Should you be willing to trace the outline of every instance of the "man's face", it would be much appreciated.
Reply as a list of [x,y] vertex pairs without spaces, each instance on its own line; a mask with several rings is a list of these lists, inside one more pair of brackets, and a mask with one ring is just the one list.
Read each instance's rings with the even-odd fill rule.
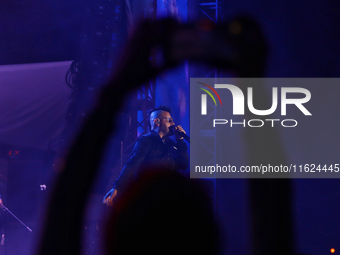
[[163,111],[158,115],[158,117],[160,121],[160,127],[159,125],[160,131],[162,131],[164,135],[173,135],[173,129],[169,129],[170,127],[175,125],[171,116],[169,112]]

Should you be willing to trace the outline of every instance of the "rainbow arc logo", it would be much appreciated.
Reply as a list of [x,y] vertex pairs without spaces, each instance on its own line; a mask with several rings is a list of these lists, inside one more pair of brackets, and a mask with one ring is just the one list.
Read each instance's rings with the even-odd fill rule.
[[[202,115],[206,115],[208,113],[206,112],[207,106],[207,99],[206,94],[202,94],[201,97],[202,105],[201,109],[201,113]],[[217,97],[222,107],[222,102],[220,97],[216,90],[211,86],[207,84],[200,82],[196,82],[203,85],[210,89]],[[216,107],[217,105],[216,101],[215,99],[211,92],[204,88],[197,87],[200,89],[205,92],[211,97],[215,104]]]

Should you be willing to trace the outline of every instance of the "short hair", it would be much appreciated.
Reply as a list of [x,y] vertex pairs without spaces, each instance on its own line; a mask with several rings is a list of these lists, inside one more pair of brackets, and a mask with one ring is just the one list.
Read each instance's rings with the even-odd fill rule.
[[160,105],[159,107],[152,109],[148,112],[148,123],[149,131],[151,131],[151,122],[150,124],[151,119],[150,118],[152,113],[156,111],[165,111],[169,113],[171,113],[171,109],[167,106],[164,105]]

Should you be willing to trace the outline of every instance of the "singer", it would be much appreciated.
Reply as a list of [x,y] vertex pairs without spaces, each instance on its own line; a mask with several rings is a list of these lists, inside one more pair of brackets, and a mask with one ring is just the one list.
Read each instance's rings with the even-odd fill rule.
[[[189,156],[187,150],[188,148],[182,137],[188,138],[185,131],[180,125],[176,126],[171,116],[171,111],[169,107],[165,106],[161,106],[150,111],[149,112],[149,133],[141,136],[137,139],[129,159],[122,170],[120,175],[114,183],[113,189],[110,190],[104,197],[103,204],[112,205],[113,199],[119,192],[123,191],[129,182],[133,178],[144,169],[146,169],[156,165],[159,170],[163,168],[159,166],[164,166],[164,169],[185,170],[189,167]],[[176,139],[176,143],[168,137],[175,135]]]

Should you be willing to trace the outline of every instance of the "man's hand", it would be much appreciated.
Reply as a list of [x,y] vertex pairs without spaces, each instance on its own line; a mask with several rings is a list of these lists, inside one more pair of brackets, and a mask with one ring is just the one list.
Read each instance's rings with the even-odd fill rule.
[[177,140],[182,140],[183,138],[180,133],[182,133],[186,134],[185,130],[179,125],[175,127],[174,128],[175,132],[175,136]]
[[117,191],[116,189],[112,189],[104,196],[103,203],[109,206],[113,205],[113,200],[116,195],[117,195]]
[[166,46],[171,35],[171,31],[179,24],[176,20],[171,18],[155,20],[146,20],[142,22],[128,41],[126,46],[123,50],[117,62],[113,77],[115,82],[109,82],[112,86],[116,87],[115,80],[119,80],[124,82],[124,88],[134,89],[138,87],[142,84],[153,78],[161,72],[171,67],[175,66],[185,59],[183,58],[179,60],[165,59],[158,61],[157,53]]

